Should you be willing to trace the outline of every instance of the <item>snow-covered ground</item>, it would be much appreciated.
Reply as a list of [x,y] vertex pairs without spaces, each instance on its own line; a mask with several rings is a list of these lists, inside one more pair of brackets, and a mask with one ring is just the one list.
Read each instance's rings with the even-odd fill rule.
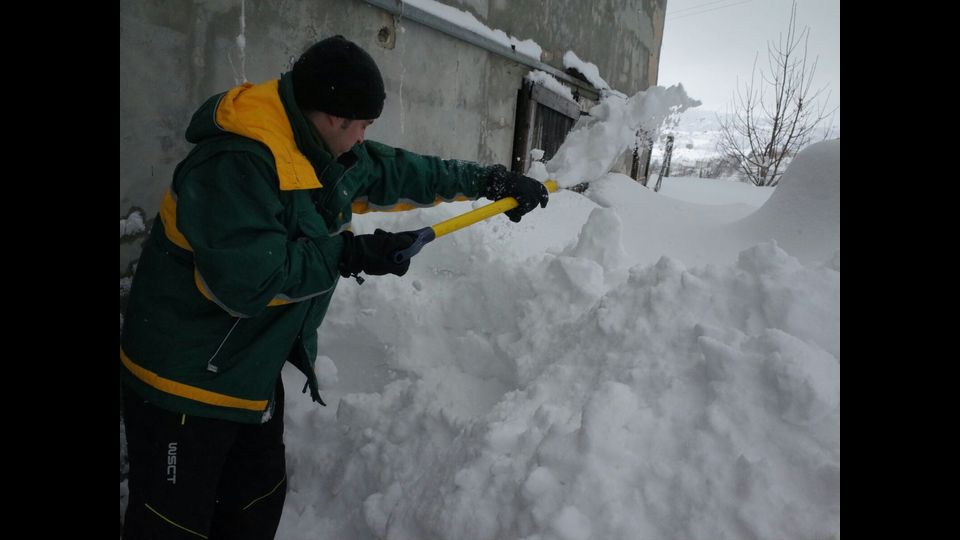
[[[689,177],[663,177],[659,193],[668,197],[703,205],[744,204],[755,209],[763,205],[770,197],[775,188],[770,187],[757,187],[750,183],[740,182],[732,180]],[[655,185],[655,178],[650,178],[649,186]]]
[[[329,408],[321,408],[295,392],[288,393],[286,434],[290,488],[278,538],[509,539],[839,538],[840,525],[840,387],[839,140],[811,146],[796,159],[775,191],[722,180],[668,179],[658,194],[619,174],[605,175],[583,195],[565,191],[552,195],[549,205],[514,224],[500,216],[439,239],[416,256],[406,276],[343,282],[320,332],[320,374]],[[412,213],[368,215],[354,223],[358,232],[417,229],[483,203],[454,203]],[[287,369],[283,375],[288,388],[302,387],[302,375]],[[712,200],[700,200],[707,181]]]

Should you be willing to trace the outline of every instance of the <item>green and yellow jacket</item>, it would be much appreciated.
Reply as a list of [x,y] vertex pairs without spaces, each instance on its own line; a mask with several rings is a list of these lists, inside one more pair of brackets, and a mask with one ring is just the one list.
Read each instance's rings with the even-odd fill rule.
[[321,401],[313,364],[318,351],[316,334],[339,278],[338,267],[342,246],[341,232],[348,227],[352,214],[375,210],[393,210],[432,205],[442,201],[475,199],[485,183],[486,168],[472,162],[427,157],[367,140],[334,160],[295,103],[289,72],[277,80],[255,85],[248,83],[210,98],[194,115],[185,135],[196,146],[178,166],[140,259],[132,287],[121,340],[120,356],[122,380],[137,394],[163,408],[187,414],[259,424],[272,408],[273,391],[283,363],[289,360],[306,375],[313,400]]

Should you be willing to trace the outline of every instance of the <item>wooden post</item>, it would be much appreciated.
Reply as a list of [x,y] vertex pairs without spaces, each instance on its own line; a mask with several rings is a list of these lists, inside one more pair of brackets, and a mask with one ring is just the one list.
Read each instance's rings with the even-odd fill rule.
[[660,170],[654,191],[658,192],[662,184],[662,179],[665,175],[669,178],[670,164],[674,142],[674,138],[671,134],[667,136],[664,154],[664,160]]

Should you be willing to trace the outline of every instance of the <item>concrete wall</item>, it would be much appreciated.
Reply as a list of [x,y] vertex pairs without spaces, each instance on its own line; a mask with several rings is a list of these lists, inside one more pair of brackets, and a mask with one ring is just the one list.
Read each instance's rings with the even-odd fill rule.
[[[368,132],[368,138],[427,154],[492,163],[510,162],[517,91],[528,68],[408,20],[399,20],[360,0],[269,1],[239,0],[124,0],[120,7],[120,218],[139,208],[147,220],[153,220],[174,168],[190,148],[182,136],[191,115],[206,98],[247,80],[255,83],[279,77],[312,42],[339,33],[363,46],[381,66],[388,96],[383,115]],[[630,95],[655,83],[666,0],[545,0],[536,3],[501,0],[445,0],[447,4],[472,13],[487,24],[522,39],[535,39],[545,51],[542,60],[562,69],[562,54],[570,48],[582,59],[597,64],[606,80],[615,88]],[[145,233],[120,239],[120,274],[128,273]],[[240,48],[237,37],[242,34],[245,46]]]
[[656,84],[666,0],[547,0],[520,2],[513,0],[443,0],[444,3],[472,13],[489,27],[500,29],[520,39],[534,39],[544,50],[541,60],[562,69],[562,57],[567,50],[573,50],[581,59],[597,65],[603,78],[614,88],[630,95]]

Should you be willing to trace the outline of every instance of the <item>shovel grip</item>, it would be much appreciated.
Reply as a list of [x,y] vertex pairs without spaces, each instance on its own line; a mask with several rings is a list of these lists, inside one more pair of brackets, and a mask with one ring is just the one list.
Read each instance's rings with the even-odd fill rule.
[[431,226],[413,231],[408,231],[400,234],[412,234],[416,236],[414,243],[405,249],[395,251],[392,256],[393,261],[398,264],[410,259],[415,255],[428,243],[437,238],[434,230]]

